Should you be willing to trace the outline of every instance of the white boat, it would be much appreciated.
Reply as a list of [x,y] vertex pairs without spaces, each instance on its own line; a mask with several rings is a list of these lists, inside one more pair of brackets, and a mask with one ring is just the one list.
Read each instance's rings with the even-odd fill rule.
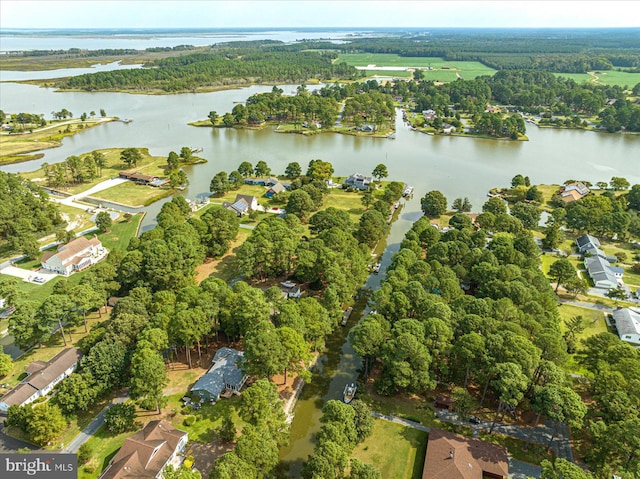
[[357,388],[354,382],[351,384],[347,384],[345,387],[344,393],[344,397],[343,399],[346,404],[348,404],[354,399],[356,392]]
[[381,265],[380,261],[373,266],[373,272],[374,274],[378,274],[380,270]]

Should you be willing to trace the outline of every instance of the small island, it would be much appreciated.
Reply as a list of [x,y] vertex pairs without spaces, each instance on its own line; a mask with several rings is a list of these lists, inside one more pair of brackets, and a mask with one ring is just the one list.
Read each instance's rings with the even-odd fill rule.
[[221,116],[215,111],[209,112],[208,119],[190,123],[194,127],[225,127],[259,129],[271,126],[276,126],[274,131],[280,133],[294,133],[306,135],[313,135],[327,132],[381,138],[392,137],[395,131],[394,124],[395,106],[392,96],[376,88],[368,89],[358,82],[345,85],[333,85],[324,87],[319,91],[309,92],[305,83],[290,94],[285,94],[281,88],[273,87],[271,92],[252,95],[245,102],[236,104],[232,110]]

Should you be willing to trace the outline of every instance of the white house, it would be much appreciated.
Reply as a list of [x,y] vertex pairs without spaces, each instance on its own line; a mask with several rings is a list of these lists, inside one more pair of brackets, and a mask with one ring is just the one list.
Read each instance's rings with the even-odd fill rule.
[[32,363],[27,367],[26,372],[28,375],[21,383],[6,394],[0,400],[0,411],[6,412],[10,406],[15,404],[20,405],[28,404],[34,401],[38,398],[47,395],[61,381],[73,373],[82,355],[79,349],[75,348],[68,348],[63,350],[47,362],[43,361],[37,361]]
[[239,216],[247,214],[258,209],[258,202],[257,197],[253,196],[237,194],[234,203],[224,202],[223,207],[229,210],[235,212]]
[[137,479],[148,478],[163,479],[163,470],[168,465],[184,450],[188,440],[188,434],[175,428],[168,422],[161,420],[155,420],[149,422],[142,430],[127,438],[120,449],[100,476],[100,479]]
[[90,241],[83,237],[77,238],[64,245],[59,245],[56,253],[50,252],[45,252],[42,258],[41,264],[44,269],[58,273],[66,276],[75,271],[79,271],[91,266],[107,256],[108,250],[102,246],[102,242],[95,236]]
[[640,344],[640,313],[633,309],[629,308],[623,308],[614,311],[612,314],[615,321],[617,331],[621,340],[633,343]]
[[370,185],[373,181],[373,176],[366,176],[358,173],[354,173],[343,181],[343,187],[353,187],[364,191],[368,190]]
[[446,123],[444,123],[442,127],[443,133],[447,134],[451,134],[451,133],[456,131],[456,129],[453,125]]

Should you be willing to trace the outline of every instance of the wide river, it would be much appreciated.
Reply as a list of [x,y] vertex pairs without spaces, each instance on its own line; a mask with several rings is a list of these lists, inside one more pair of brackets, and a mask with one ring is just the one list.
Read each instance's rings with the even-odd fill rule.
[[[640,183],[640,136],[569,130],[541,129],[527,123],[529,141],[518,142],[452,137],[435,137],[411,131],[398,120],[396,139],[373,139],[334,134],[308,136],[274,133],[271,128],[258,131],[188,127],[187,122],[205,118],[212,109],[222,114],[254,93],[272,90],[270,85],[207,93],[150,96],[119,93],[60,92],[31,85],[2,82],[0,86],[0,109],[7,112],[49,113],[66,108],[78,116],[83,112],[106,110],[107,114],[133,120],[129,125],[118,122],[99,126],[65,139],[61,147],[47,150],[43,159],[3,166],[3,171],[20,172],[34,170],[44,162],[53,163],[100,148],[119,147],[147,147],[152,154],[167,156],[170,150],[179,151],[182,146],[201,147],[208,163],[186,168],[191,185],[182,193],[191,200],[208,194],[210,179],[219,171],[232,171],[243,161],[265,160],[275,173],[282,173],[289,162],[296,161],[304,166],[312,159],[322,159],[333,163],[337,175],[347,175],[355,172],[370,173],[378,163],[386,163],[392,180],[404,181],[415,186],[416,198],[433,189],[441,190],[451,202],[456,197],[468,197],[477,210],[485,200],[487,192],[491,187],[508,185],[515,174],[528,175],[533,183],[561,183],[568,179],[608,182],[612,176],[625,176],[632,184]],[[281,85],[287,95],[295,90],[295,85]],[[149,209],[149,213],[157,212],[160,205],[156,204]],[[154,219],[151,213],[146,220],[147,227]],[[419,211],[419,203],[414,203],[412,212]]]
[[[219,171],[232,171],[243,161],[265,160],[275,173],[282,173],[289,162],[296,161],[305,166],[312,159],[322,159],[333,163],[336,175],[347,175],[355,172],[370,173],[379,162],[387,164],[391,179],[414,184],[415,196],[404,207],[398,220],[393,225],[383,260],[383,271],[398,247],[403,235],[420,215],[420,197],[430,190],[441,190],[451,203],[455,197],[468,197],[474,206],[474,211],[479,211],[489,189],[496,186],[507,186],[517,173],[530,176],[532,183],[561,183],[568,179],[608,182],[612,176],[624,176],[633,184],[640,183],[640,137],[573,130],[540,129],[527,123],[529,142],[498,141],[450,137],[435,137],[411,131],[398,120],[396,139],[376,139],[330,134],[311,136],[274,133],[271,128],[258,131],[189,127],[187,122],[205,118],[211,109],[223,114],[253,93],[271,90],[271,86],[259,86],[211,93],[152,96],[115,93],[62,93],[29,85],[0,83],[0,108],[6,112],[49,113],[66,108],[78,116],[83,112],[106,110],[107,114],[134,120],[131,124],[109,123],[64,139],[61,147],[45,151],[42,160],[4,166],[2,171],[21,172],[37,169],[44,161],[52,163],[96,149],[114,147],[147,147],[152,154],[167,156],[170,150],[179,151],[182,146],[201,147],[208,163],[186,168],[191,185],[181,193],[190,200],[208,195],[210,179]],[[327,353],[320,358],[318,371],[296,406],[291,445],[281,451],[281,457],[289,467],[290,477],[298,477],[301,463],[313,449],[313,433],[319,429],[320,410],[325,399],[340,399],[344,383],[355,381],[360,363],[348,342],[344,327],[329,340]],[[147,208],[144,228],[152,228],[161,201]],[[376,288],[383,275],[369,278],[366,287]],[[295,85],[281,86],[288,95],[295,90]]]

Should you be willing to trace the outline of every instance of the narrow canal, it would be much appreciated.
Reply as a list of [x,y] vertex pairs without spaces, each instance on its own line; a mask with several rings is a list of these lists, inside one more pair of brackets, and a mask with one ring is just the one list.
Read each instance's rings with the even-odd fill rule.
[[399,249],[401,241],[408,229],[422,214],[414,212],[419,209],[419,199],[413,198],[405,203],[393,223],[382,255],[380,273],[370,275],[359,294],[349,321],[346,327],[340,327],[326,341],[326,351],[320,356],[312,373],[312,380],[305,385],[293,411],[295,415],[291,425],[289,445],[281,449],[280,454],[285,477],[300,477],[302,464],[313,451],[315,440],[315,434],[320,428],[321,409],[327,400],[342,400],[344,388],[347,383],[357,382],[362,371],[362,360],[355,354],[348,337],[349,330],[364,316],[369,313],[369,299],[372,292],[378,289],[393,256]]

